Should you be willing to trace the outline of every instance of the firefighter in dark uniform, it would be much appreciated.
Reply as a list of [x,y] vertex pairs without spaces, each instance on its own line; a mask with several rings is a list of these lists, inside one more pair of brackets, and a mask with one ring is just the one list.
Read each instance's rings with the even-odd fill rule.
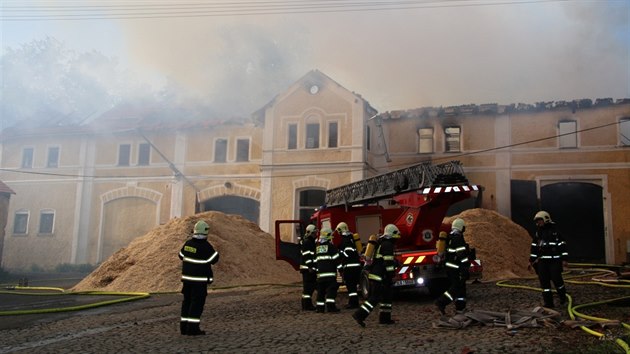
[[200,330],[200,320],[204,307],[207,294],[207,286],[213,282],[213,273],[211,265],[216,264],[219,259],[219,254],[207,240],[207,236],[209,231],[209,226],[205,221],[201,220],[195,224],[192,238],[186,241],[179,253],[179,257],[183,262],[181,280],[183,283],[182,293],[184,297],[181,309],[180,330],[181,334],[188,335],[204,335],[205,331]]
[[394,248],[395,240],[400,238],[400,231],[394,224],[389,224],[385,227],[383,235],[378,239],[378,246],[374,256],[369,275],[370,291],[369,298],[351,315],[360,326],[365,327],[365,321],[376,305],[379,305],[379,324],[394,324],[395,322],[391,317],[393,293],[392,282],[395,273],[396,263],[394,255]]
[[535,214],[534,220],[537,226],[537,230],[533,237],[529,261],[530,265],[529,268],[535,269],[543,292],[542,294],[545,307],[552,308],[554,307],[553,295],[551,287],[551,281],[554,284],[561,304],[566,303],[566,290],[562,275],[563,270],[568,264],[567,262],[568,254],[565,240],[556,227],[556,224],[552,221],[549,213],[545,211],[540,211]]
[[301,303],[303,311],[313,311],[316,309],[312,301],[312,297],[317,285],[316,281],[315,256],[315,240],[317,231],[315,225],[307,225],[304,235],[300,241],[301,253],[300,271],[302,275],[302,283],[303,287]]
[[441,313],[444,315],[446,306],[452,302],[455,302],[455,308],[458,313],[464,312],[466,305],[466,281],[469,275],[470,262],[469,257],[469,247],[464,238],[465,224],[464,219],[458,218],[453,221],[450,232],[447,236],[445,240],[442,240],[445,244],[444,264],[450,284],[449,289],[438,298],[435,303]]
[[336,306],[336,298],[339,285],[337,282],[337,273],[341,267],[339,251],[333,243],[333,231],[329,228],[323,228],[320,232],[319,243],[316,247],[316,258],[315,258],[317,273],[317,292],[316,311],[320,313],[328,312],[335,313],[340,311]]
[[348,292],[348,303],[345,308],[350,309],[355,309],[359,307],[358,286],[359,281],[362,268],[359,253],[357,249],[353,233],[349,229],[345,222],[340,222],[336,228],[337,233],[341,236],[342,241],[340,247],[342,259],[342,273],[344,282]]

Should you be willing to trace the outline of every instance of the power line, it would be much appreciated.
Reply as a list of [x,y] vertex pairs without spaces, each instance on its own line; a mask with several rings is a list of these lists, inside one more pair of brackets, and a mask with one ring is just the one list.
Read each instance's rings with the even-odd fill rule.
[[422,0],[376,1],[322,0],[314,1],[303,0],[299,1],[257,1],[210,3],[201,2],[191,3],[139,3],[127,2],[123,4],[111,5],[111,1],[104,5],[24,5],[24,2],[19,2],[20,5],[2,5],[0,19],[4,21],[34,21],[128,19],[154,19],[177,18],[232,16],[273,15],[327,13],[378,11],[462,7],[494,6],[528,4],[566,2],[570,0],[505,0],[501,1],[479,0]]
[[[411,163],[387,165],[391,170],[408,167],[417,163],[456,160],[462,157],[476,155],[525,145],[543,141],[594,130],[620,124],[622,122],[612,122],[588,128],[581,129],[575,131],[526,141],[517,143],[464,153],[450,155],[433,159],[422,160]],[[0,168],[0,171],[16,173],[60,177],[103,179],[136,179],[140,178],[145,179],[154,178],[173,177],[172,174],[165,175],[135,176],[126,175],[106,176],[91,175],[69,174],[46,172],[19,170],[4,168]],[[292,174],[268,176],[238,176],[216,175],[187,175],[188,178],[199,179],[220,179],[231,178],[229,179],[276,178],[303,177],[312,175],[311,172],[306,174]],[[353,169],[339,170],[327,172],[318,172],[317,175],[331,175],[335,174],[362,171],[363,167],[359,169]]]

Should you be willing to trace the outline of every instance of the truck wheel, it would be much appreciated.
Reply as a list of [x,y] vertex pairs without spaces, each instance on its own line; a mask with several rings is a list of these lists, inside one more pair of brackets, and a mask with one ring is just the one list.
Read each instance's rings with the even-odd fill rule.
[[359,283],[360,289],[359,294],[360,292],[360,295],[363,300],[367,300],[369,297],[369,272],[364,270],[361,274]]

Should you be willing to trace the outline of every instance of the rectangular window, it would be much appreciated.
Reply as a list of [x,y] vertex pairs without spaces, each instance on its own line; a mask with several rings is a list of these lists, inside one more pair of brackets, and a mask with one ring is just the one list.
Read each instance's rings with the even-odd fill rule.
[[13,230],[14,235],[15,234],[27,234],[28,228],[27,230],[29,215],[28,211],[17,211],[15,214]]
[[336,122],[330,122],[328,126],[328,147],[330,148],[334,148],[338,147],[338,123]]
[[59,157],[59,147],[50,147],[48,148],[47,167],[50,168],[56,168],[58,167]]
[[559,133],[559,148],[577,148],[577,133],[576,135],[577,127],[577,121],[562,121],[558,123]]
[[150,161],[150,154],[151,148],[150,144],[146,143],[140,143],[138,147],[138,165],[149,165]]
[[461,152],[461,146],[460,142],[461,138],[461,128],[458,126],[445,127],[445,152]]
[[215,147],[214,162],[220,163],[224,163],[226,162],[227,152],[227,139],[216,139],[215,142]]
[[370,126],[367,126],[366,129],[366,147],[367,151],[370,151],[371,147],[371,130]]
[[131,145],[129,144],[121,144],[119,145],[118,166],[129,166],[130,162],[130,157]]
[[239,162],[244,162],[249,161],[249,139],[238,139],[237,142],[237,152],[236,161]]
[[22,162],[21,167],[24,168],[32,168],[33,166],[33,160],[34,148],[30,147],[26,148],[24,148],[22,152]]
[[50,210],[42,210],[40,214],[39,234],[51,234],[53,233],[54,221],[54,215],[55,217],[54,211]]
[[306,148],[308,149],[312,149],[319,148],[319,124],[317,123],[306,124]]
[[424,153],[433,153],[434,144],[433,141],[433,132],[434,132],[433,128],[422,128],[418,130],[419,138],[419,148],[418,152],[423,154]]
[[620,145],[625,146],[630,146],[630,118],[622,118],[620,121],[619,125],[620,135]]
[[289,124],[288,127],[288,149],[297,149],[297,124]]

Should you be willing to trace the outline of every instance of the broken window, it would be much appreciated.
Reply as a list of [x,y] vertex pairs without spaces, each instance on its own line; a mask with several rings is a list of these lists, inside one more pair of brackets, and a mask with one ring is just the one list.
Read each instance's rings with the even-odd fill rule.
[[559,148],[577,148],[577,121],[562,121],[558,123],[559,135]]
[[433,128],[422,128],[418,130],[419,139],[419,143],[418,152],[422,154],[427,153],[433,153],[433,132],[434,132]]
[[444,131],[445,131],[445,152],[461,152],[461,128],[458,126],[452,126],[450,127],[446,127]]
[[630,118],[626,117],[621,119],[619,124],[620,144],[620,145],[625,146],[630,146]]
[[325,204],[325,200],[326,192],[322,189],[305,189],[300,191],[299,192],[298,211],[299,219],[303,221],[305,225],[310,222],[310,218],[315,211]]

